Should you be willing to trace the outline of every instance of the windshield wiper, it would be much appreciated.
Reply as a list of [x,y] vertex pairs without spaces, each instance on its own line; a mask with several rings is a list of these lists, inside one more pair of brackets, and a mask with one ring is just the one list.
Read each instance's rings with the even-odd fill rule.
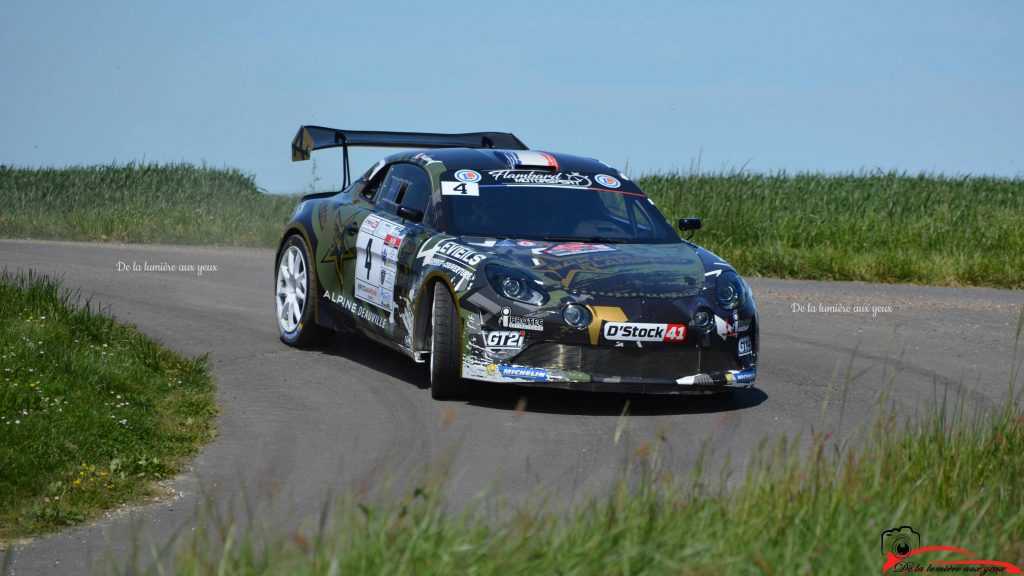
[[557,242],[576,242],[599,243],[626,243],[630,240],[623,238],[613,238],[593,236],[585,237],[563,236],[545,236],[543,240]]

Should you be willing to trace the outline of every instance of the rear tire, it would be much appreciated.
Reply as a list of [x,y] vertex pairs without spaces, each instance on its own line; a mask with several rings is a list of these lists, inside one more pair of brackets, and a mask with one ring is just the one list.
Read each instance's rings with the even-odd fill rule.
[[465,397],[468,391],[465,381],[461,377],[461,348],[460,319],[452,296],[444,284],[438,282],[433,285],[433,302],[431,318],[430,371],[431,396],[435,399],[453,399]]
[[315,273],[310,266],[309,250],[303,238],[297,234],[288,238],[282,247],[277,262],[276,273],[275,310],[281,341],[291,346],[306,348],[327,342],[334,332],[316,324],[313,313],[316,295]]

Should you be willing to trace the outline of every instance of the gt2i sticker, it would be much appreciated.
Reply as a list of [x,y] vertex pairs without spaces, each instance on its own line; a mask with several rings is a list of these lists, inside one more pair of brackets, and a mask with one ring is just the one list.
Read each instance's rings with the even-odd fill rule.
[[546,254],[554,256],[568,256],[580,254],[614,251],[615,248],[605,245],[578,243],[564,243],[551,246],[543,251]]
[[603,334],[605,339],[615,341],[658,342],[683,342],[686,337],[686,326],[682,324],[623,323],[619,322],[609,322],[605,324]]
[[525,333],[521,331],[491,331],[484,333],[484,339],[486,347],[490,349],[522,349]]
[[371,214],[362,222],[357,239],[357,251],[355,275],[355,297],[359,299],[389,311],[394,309],[394,289],[396,278],[398,252],[406,233],[405,227],[398,224]]
[[491,377],[496,376],[536,381],[543,381],[547,379],[547,374],[546,370],[537,368],[496,365],[491,364],[486,368],[487,375]]
[[441,184],[442,195],[467,196],[479,196],[479,186],[477,183],[467,182],[460,182],[442,181]]
[[742,356],[750,354],[752,351],[751,341],[749,336],[745,336],[740,338],[738,342],[738,355]]
[[506,328],[521,330],[543,331],[544,327],[544,323],[542,319],[513,315],[509,307],[503,307],[500,312],[501,314],[498,321],[499,325]]

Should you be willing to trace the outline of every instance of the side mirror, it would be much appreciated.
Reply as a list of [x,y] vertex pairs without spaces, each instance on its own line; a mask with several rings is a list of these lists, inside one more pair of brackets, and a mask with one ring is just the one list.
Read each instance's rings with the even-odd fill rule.
[[679,231],[697,230],[701,228],[702,224],[702,220],[699,218],[681,218],[678,222]]
[[423,211],[410,208],[403,206],[398,206],[396,214],[401,218],[416,222],[420,222],[424,215]]

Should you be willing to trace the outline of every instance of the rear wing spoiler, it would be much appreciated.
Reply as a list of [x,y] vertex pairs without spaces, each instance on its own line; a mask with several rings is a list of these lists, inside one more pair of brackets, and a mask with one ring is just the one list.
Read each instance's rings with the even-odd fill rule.
[[511,133],[493,132],[480,132],[456,134],[344,130],[317,126],[301,126],[292,142],[292,161],[301,161],[310,159],[312,151],[342,146],[344,158],[344,186],[350,183],[349,171],[348,148],[353,146],[362,147],[387,147],[432,149],[461,147],[472,148],[492,148],[518,150],[528,150],[527,146]]

